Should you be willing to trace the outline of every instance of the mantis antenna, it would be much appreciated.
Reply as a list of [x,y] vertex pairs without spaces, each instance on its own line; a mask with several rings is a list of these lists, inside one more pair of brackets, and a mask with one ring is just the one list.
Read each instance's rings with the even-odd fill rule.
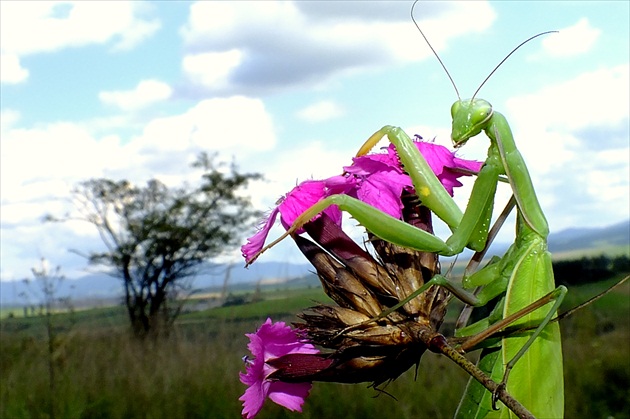
[[[560,31],[548,31],[537,34],[529,38],[521,43],[517,46],[508,54],[501,60],[499,64],[495,66],[495,67],[484,80],[477,89],[471,99],[472,101],[476,96],[477,94],[483,86],[498,69],[508,58],[522,46],[534,39],[540,36],[552,33],[557,33]],[[450,79],[450,74],[449,77]]]
[[415,19],[414,14],[414,8],[419,0],[415,0],[411,8],[410,14],[412,20],[416,27],[435,56],[443,68],[453,86],[459,100],[461,100],[459,92],[454,81],[442,60],[441,59],[438,54],[432,46],[428,39],[423,32]]
[[[435,56],[446,73],[450,81],[453,86],[459,100],[461,100],[459,92],[453,79],[445,65],[438,54],[433,47],[415,19],[414,14],[414,9],[419,0],[415,0],[411,8],[410,14],[412,21],[427,44]],[[477,89],[471,99],[472,100],[474,99],[479,91],[490,78],[509,57],[521,47],[530,41],[540,36],[552,33],[558,33],[558,31],[548,31],[537,34],[524,41],[516,47],[500,61],[484,80]]]

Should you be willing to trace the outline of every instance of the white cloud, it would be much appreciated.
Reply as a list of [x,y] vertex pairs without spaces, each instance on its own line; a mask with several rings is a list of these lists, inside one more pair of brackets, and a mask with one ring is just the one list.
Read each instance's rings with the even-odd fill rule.
[[[2,198],[1,246],[3,262],[11,258],[10,270],[3,268],[3,277],[15,271],[17,275],[28,275],[30,266],[43,255],[65,266],[70,248],[92,249],[100,243],[89,223],[41,224],[40,220],[47,213],[62,215],[71,208],[68,204],[71,188],[79,182],[90,178],[105,177],[141,183],[151,178],[157,178],[171,185],[178,185],[185,181],[198,181],[198,174],[188,167],[199,151],[219,151],[222,160],[229,160],[236,155],[236,163],[247,172],[255,171],[257,163],[274,164],[269,157],[264,163],[259,156],[267,151],[277,158],[277,153],[270,151],[276,143],[273,121],[262,101],[243,97],[204,100],[181,114],[148,122],[142,134],[125,142],[115,135],[96,136],[81,123],[60,122],[22,129],[16,123],[19,113],[6,109],[2,111],[2,152],[0,156],[0,187]],[[74,266],[84,266],[85,262],[74,260],[70,263]]]
[[146,154],[155,155],[188,150],[220,151],[222,155],[236,155],[243,156],[270,149],[275,145],[276,139],[272,119],[261,100],[237,96],[238,97],[209,99],[203,100],[182,114],[156,119],[147,124],[141,136],[133,139],[130,146],[140,155]]
[[[200,84],[217,94],[230,95],[236,92],[255,95],[299,85],[317,83],[324,84],[334,76],[415,61],[428,57],[432,53],[422,42],[416,29],[410,22],[407,7],[393,8],[391,2],[371,2],[369,7],[350,7],[342,2],[317,3],[317,7],[300,2],[198,2],[191,5],[188,21],[180,31],[191,56],[198,56],[200,60],[214,60],[215,66],[197,64],[198,71],[188,71],[193,83]],[[481,32],[489,27],[497,15],[486,2],[440,3],[429,4],[418,13],[420,22],[435,48],[443,49],[448,40],[472,32]]]
[[20,59],[16,54],[6,53],[0,53],[0,83],[15,84],[23,82],[28,78],[29,71],[21,66]]
[[627,118],[630,111],[629,95],[630,89],[629,83],[630,79],[629,64],[624,64],[611,68],[605,68],[585,73],[571,80],[553,85],[535,93],[511,99],[507,103],[511,113],[521,119],[523,126],[530,125],[529,121],[535,120],[537,126],[545,126],[553,129],[564,128],[570,130],[576,130],[595,125],[614,125]]
[[124,111],[132,111],[141,109],[151,105],[157,102],[163,101],[169,98],[172,93],[172,88],[167,84],[158,80],[142,80],[133,90],[121,91],[104,91],[99,93],[99,98],[103,103],[115,106]]
[[[3,221],[6,215],[4,205],[20,203],[26,204],[37,202],[36,209],[43,210],[41,200],[52,200],[67,196],[71,186],[82,180],[97,177],[125,178],[134,181],[143,181],[154,176],[167,177],[178,174],[180,180],[186,179],[186,170],[191,156],[201,151],[219,151],[227,160],[234,154],[240,159],[255,158],[258,153],[271,149],[276,143],[273,121],[260,100],[241,97],[204,100],[182,114],[152,120],[146,126],[142,134],[124,143],[115,135],[96,137],[82,125],[69,122],[59,122],[35,128],[12,128],[13,121],[17,120],[17,113],[7,110],[3,112],[0,190],[2,189]],[[30,218],[32,214],[18,210],[14,215]]]
[[110,2],[106,1],[39,1],[35,2],[21,1],[1,1],[0,6],[0,49],[2,53],[2,78],[4,83],[23,81],[29,73],[20,66],[20,57],[37,53],[57,51],[67,48],[110,43],[113,50],[127,50],[134,47],[155,33],[161,25],[158,19],[143,18],[151,9],[145,2],[123,1]]
[[[629,66],[625,64],[610,68],[605,68],[585,73],[563,83],[559,83],[524,96],[512,98],[507,104],[509,118],[519,149],[524,156],[542,205],[555,231],[577,225],[607,225],[609,221],[627,218],[630,208],[628,197],[628,156],[630,152],[627,141],[630,108]],[[598,214],[597,219],[593,219],[593,214]]]
[[121,33],[119,41],[113,45],[112,49],[115,51],[126,51],[131,50],[142,43],[145,40],[149,38],[161,28],[161,22],[156,19],[150,21],[142,20],[138,20],[132,23],[125,31]]
[[[147,7],[143,3],[122,1],[112,2],[103,1],[35,2],[2,2],[1,33],[1,50],[24,55],[92,44],[101,44],[114,40],[131,46],[155,32],[159,27],[159,22],[155,20],[143,20],[139,15],[144,13]],[[68,7],[63,16],[56,16],[56,10],[64,6]]]
[[575,25],[560,29],[558,34],[554,34],[542,40],[542,45],[544,50],[549,56],[564,57],[572,56],[586,53],[592,49],[595,43],[601,34],[601,30],[596,28],[592,27],[587,18],[581,18]]
[[3,202],[24,202],[45,197],[62,196],[66,194],[69,186],[75,180],[102,175],[105,165],[114,163],[116,159],[110,154],[116,150],[109,150],[92,137],[90,133],[76,124],[68,123],[56,123],[41,128],[21,129],[13,129],[3,133],[1,162],[2,161],[0,185]]
[[186,55],[183,59],[182,68],[187,76],[195,82],[210,88],[222,88],[226,85],[229,74],[241,63],[243,54],[238,50],[234,49],[226,52],[214,52]]
[[630,156],[630,147],[618,149],[602,151],[594,153],[588,157],[590,161],[587,181],[585,182],[586,190],[593,196],[599,197],[599,201],[603,203],[617,202],[621,206],[620,210],[625,208],[628,214],[628,203],[627,201],[629,188],[628,169],[628,156]]
[[320,122],[343,116],[345,114],[345,110],[338,104],[332,101],[326,100],[317,102],[302,109],[295,114],[300,118],[308,122]]
[[4,133],[9,131],[19,120],[21,116],[19,112],[8,108],[3,108],[5,109],[0,110],[0,132],[4,134]]
[[56,224],[42,223],[43,216],[48,213],[62,216],[68,208],[69,191],[73,185],[84,179],[106,175],[108,170],[120,169],[122,151],[119,143],[95,138],[86,130],[77,124],[62,122],[28,129],[3,126],[2,141],[2,153],[0,157],[0,189],[2,193],[2,217],[0,237],[3,266],[2,279],[28,277],[30,267],[40,256],[45,256],[64,266],[64,275],[77,276],[73,268],[79,266],[85,266],[85,261],[77,256],[69,254],[68,250],[72,248],[81,250],[92,249],[94,245],[99,243],[96,231],[87,223],[66,223]]

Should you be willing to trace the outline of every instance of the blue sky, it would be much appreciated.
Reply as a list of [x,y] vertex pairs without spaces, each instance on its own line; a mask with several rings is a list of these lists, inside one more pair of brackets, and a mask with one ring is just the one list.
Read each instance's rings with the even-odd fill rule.
[[[367,137],[383,125],[392,124],[449,146],[450,106],[456,97],[451,84],[409,19],[410,2],[23,2],[1,1],[0,5],[1,79],[1,280],[26,278],[42,256],[61,266],[69,278],[83,273],[87,263],[68,249],[98,250],[101,245],[95,230],[87,223],[41,224],[43,214],[67,212],[70,187],[83,180],[102,176],[142,183],[153,176],[172,186],[196,177],[187,167],[199,151],[218,151],[225,160],[235,159],[241,170],[263,172],[267,178],[249,191],[257,207],[264,210],[301,180],[337,175]],[[430,2],[416,6],[417,20],[451,72],[463,97],[469,97],[491,70],[512,48],[531,35],[551,29],[561,32],[536,39],[513,55],[481,90],[481,95],[509,120],[518,145],[524,155],[553,232],[572,227],[604,226],[629,218],[629,3],[625,1],[603,2]],[[459,156],[482,160],[489,143],[481,136],[459,150]],[[288,242],[264,255],[268,260],[301,261],[298,252]],[[508,242],[513,239],[513,224],[506,226],[498,240]],[[464,207],[470,182],[455,197]],[[499,207],[510,195],[504,187],[498,194]],[[224,259],[239,260],[237,250]]]

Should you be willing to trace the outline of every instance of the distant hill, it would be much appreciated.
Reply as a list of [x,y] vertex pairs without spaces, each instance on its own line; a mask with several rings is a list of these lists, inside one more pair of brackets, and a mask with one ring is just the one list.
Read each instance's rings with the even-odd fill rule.
[[[314,268],[308,264],[294,264],[258,261],[245,270],[242,264],[227,265],[205,264],[201,273],[194,279],[194,289],[219,290],[223,287],[225,279],[229,274],[229,289],[233,291],[258,282],[264,287],[280,284],[291,287],[301,284],[316,285],[317,281],[312,274]],[[578,256],[588,251],[594,253],[602,249],[621,248],[627,254],[630,248],[630,220],[602,228],[572,228],[552,234],[549,239],[549,248],[552,253],[568,254]],[[100,300],[105,305],[119,299],[122,292],[120,279],[104,274],[89,274],[80,278],[64,281],[57,295],[61,297],[69,297],[74,301],[85,301],[97,306]],[[4,282],[0,283],[0,302],[3,306],[27,304],[28,300],[21,296],[27,289],[22,282]],[[503,254],[510,245],[502,243],[495,243],[488,254]],[[31,284],[31,288],[35,293],[31,292],[30,304],[36,303],[38,292],[37,284]],[[466,260],[465,256],[459,258],[459,262]],[[449,259],[442,262],[445,267]]]
[[630,246],[630,220],[602,228],[572,228],[564,230],[549,237],[548,247],[551,252],[563,252],[584,249],[604,248],[616,246]]
[[[240,284],[249,284],[259,282],[265,283],[284,282],[289,279],[302,278],[310,275],[314,268],[308,264],[292,264],[280,262],[258,262],[244,269],[244,263],[229,265],[205,264],[201,267],[200,272],[194,279],[193,289],[221,289],[227,275],[230,289],[238,288]],[[111,303],[111,299],[119,299],[123,292],[121,280],[105,273],[92,273],[75,279],[65,279],[56,293],[57,297],[69,297],[74,301],[89,300],[89,304],[94,305]],[[4,306],[15,305],[36,304],[41,294],[38,283],[31,283],[28,287],[21,281],[0,281],[0,304]]]

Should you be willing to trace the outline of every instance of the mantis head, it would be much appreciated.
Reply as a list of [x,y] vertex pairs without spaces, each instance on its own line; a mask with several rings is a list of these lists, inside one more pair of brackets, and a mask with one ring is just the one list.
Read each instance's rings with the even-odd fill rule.
[[487,125],[493,114],[493,110],[490,103],[481,99],[476,99],[477,94],[483,86],[504,62],[523,45],[540,36],[556,32],[552,31],[542,32],[531,37],[521,43],[508,54],[501,61],[490,73],[477,89],[471,99],[461,100],[457,87],[448,70],[416,21],[414,15],[414,8],[419,0],[415,0],[411,8],[411,19],[419,32],[439,62],[451,82],[459,100],[453,104],[451,108],[452,121],[452,129],[451,138],[456,149],[465,144],[467,140],[479,134]]
[[454,103],[451,108],[452,122],[452,127],[451,138],[455,147],[459,147],[465,144],[467,140],[479,134],[486,126],[493,114],[492,104],[482,99],[470,99],[468,100],[459,100]]

